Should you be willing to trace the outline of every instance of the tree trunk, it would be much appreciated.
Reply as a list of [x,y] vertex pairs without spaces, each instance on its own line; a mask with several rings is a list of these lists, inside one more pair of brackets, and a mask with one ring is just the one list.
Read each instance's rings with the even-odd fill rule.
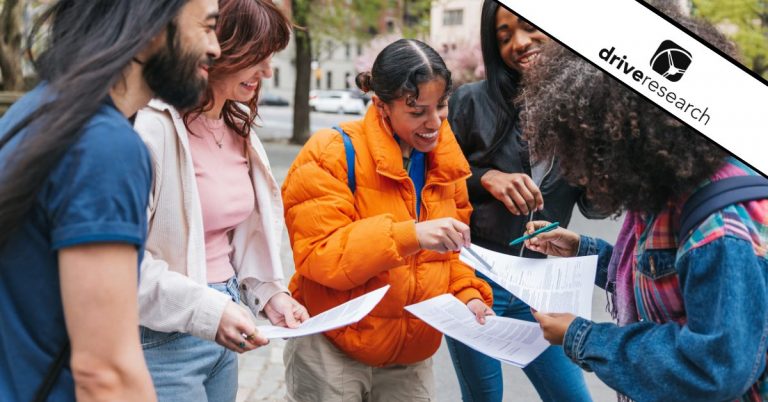
[[304,144],[309,138],[311,134],[310,129],[310,119],[309,96],[311,77],[311,41],[309,28],[307,23],[307,19],[309,11],[309,0],[292,0],[294,21],[299,28],[295,29],[296,61],[296,78],[294,95],[293,128],[291,142],[295,144]]
[[5,0],[0,11],[0,54],[0,75],[2,75],[2,84],[0,84],[0,89],[7,91],[19,91],[23,89],[23,74],[21,61],[22,55],[21,44],[22,46],[22,22],[24,5],[24,1],[20,0]]

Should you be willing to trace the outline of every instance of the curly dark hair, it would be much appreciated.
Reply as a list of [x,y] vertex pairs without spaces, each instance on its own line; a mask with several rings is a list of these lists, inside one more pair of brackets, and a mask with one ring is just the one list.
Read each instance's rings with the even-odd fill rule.
[[[543,51],[534,68],[524,78],[526,88],[518,100],[525,105],[523,113],[524,134],[529,141],[534,157],[541,160],[556,155],[565,179],[573,184],[585,187],[592,204],[604,213],[618,214],[625,210],[654,213],[689,193],[722,166],[728,154],[654,104],[626,88],[614,78],[604,73],[561,46],[553,45]],[[735,58],[735,47],[710,24],[677,14],[672,17],[704,40]]]

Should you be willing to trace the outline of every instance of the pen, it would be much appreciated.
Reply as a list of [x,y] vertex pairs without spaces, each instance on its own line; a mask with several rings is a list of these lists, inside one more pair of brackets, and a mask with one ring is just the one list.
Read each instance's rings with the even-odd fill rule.
[[529,239],[534,237],[539,234],[550,231],[559,227],[559,222],[554,222],[541,228],[530,234],[522,236],[510,242],[508,246],[513,246],[523,242]]
[[493,271],[493,268],[478,254],[475,251],[468,247],[464,247],[464,249],[480,263],[485,266],[485,268],[489,270],[489,271]]

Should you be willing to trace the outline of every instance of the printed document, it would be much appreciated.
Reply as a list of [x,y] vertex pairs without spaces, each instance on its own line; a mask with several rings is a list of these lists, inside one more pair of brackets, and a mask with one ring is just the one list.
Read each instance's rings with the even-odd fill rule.
[[444,334],[482,353],[506,363],[523,368],[545,351],[549,344],[543,337],[542,331],[537,323],[502,317],[492,316],[486,317],[486,322],[483,326],[477,322],[473,313],[459,300],[451,294],[445,294],[416,304],[406,306],[406,310]]
[[383,287],[351,300],[345,303],[315,316],[302,323],[299,327],[292,329],[269,325],[262,326],[258,326],[257,329],[261,335],[269,339],[282,338],[290,338],[304,336],[323,332],[327,331],[355,323],[359,321],[372,311],[375,306],[380,302],[390,287],[390,284]]
[[537,259],[512,256],[492,251],[472,244],[470,249],[462,248],[460,255],[460,259],[495,282],[538,311],[552,313],[570,313],[591,320],[592,297],[597,266],[597,256]]

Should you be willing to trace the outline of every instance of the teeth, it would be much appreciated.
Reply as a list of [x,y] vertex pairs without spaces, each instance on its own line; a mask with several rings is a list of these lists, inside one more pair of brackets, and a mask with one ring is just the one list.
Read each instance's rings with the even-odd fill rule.
[[438,132],[435,132],[431,133],[418,133],[417,136],[427,139],[431,139],[435,138],[438,134]]

